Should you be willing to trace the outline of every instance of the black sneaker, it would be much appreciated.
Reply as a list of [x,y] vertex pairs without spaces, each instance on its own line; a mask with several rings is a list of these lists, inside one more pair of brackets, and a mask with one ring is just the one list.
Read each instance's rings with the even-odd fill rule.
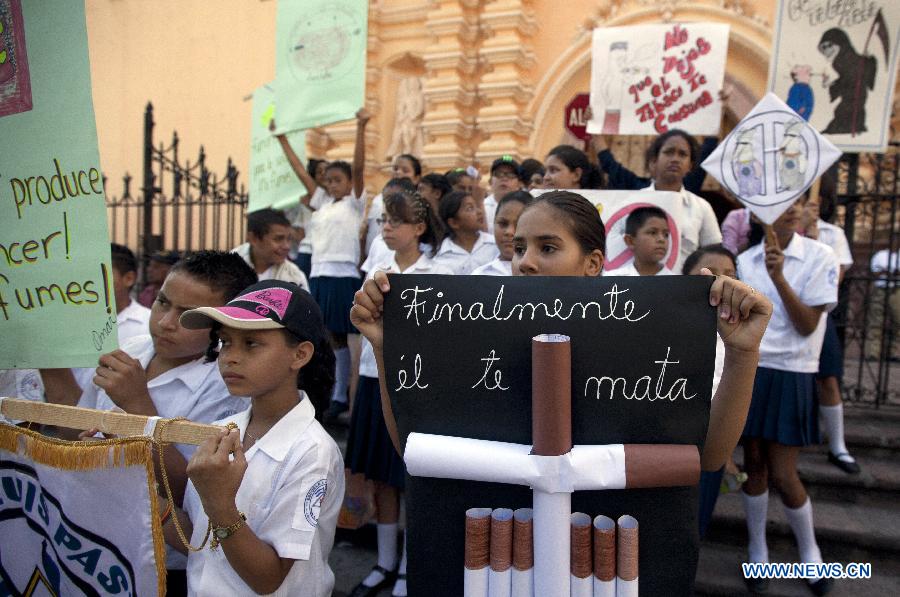
[[323,419],[326,424],[333,424],[337,423],[340,415],[349,410],[349,404],[342,402],[332,401],[325,413]]
[[854,459],[849,461],[841,459],[842,456],[851,456],[846,452],[837,455],[829,451],[828,454],[828,461],[839,468],[844,472],[848,474],[858,474],[862,471],[859,465]]

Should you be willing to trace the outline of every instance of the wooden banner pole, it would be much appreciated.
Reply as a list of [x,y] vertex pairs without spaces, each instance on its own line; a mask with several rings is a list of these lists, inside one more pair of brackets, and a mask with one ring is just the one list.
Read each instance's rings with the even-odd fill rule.
[[[19,420],[80,430],[98,429],[107,435],[130,436],[143,435],[150,416],[134,415],[116,411],[105,411],[11,398],[1,398],[0,403],[0,413],[8,419]],[[181,420],[160,419],[157,425],[156,439],[163,442],[197,445],[221,431],[222,427]]]

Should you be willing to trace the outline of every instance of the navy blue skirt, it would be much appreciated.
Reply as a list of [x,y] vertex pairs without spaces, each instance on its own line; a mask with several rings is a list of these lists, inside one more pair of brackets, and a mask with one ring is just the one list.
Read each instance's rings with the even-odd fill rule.
[[764,439],[769,441],[791,446],[803,446],[820,443],[817,418],[818,414],[817,401],[814,394],[815,374],[784,371],[759,367],[755,377],[750,408],[742,437]]
[[309,281],[311,269],[311,253],[298,253],[296,257],[293,261],[300,269]]
[[322,277],[310,278],[310,291],[323,313],[325,327],[334,334],[354,334],[359,333],[350,321],[350,311],[352,307],[355,292],[361,287],[362,281],[357,277]]
[[403,461],[393,446],[385,424],[381,403],[380,390],[378,379],[365,376],[360,376],[352,413],[345,462],[346,466],[354,473],[362,473],[367,479],[386,483],[400,490],[404,490],[406,469]]
[[834,377],[841,379],[843,376],[843,352],[838,335],[835,320],[830,314],[826,318],[826,329],[822,349],[820,355],[819,369],[817,377],[821,378]]

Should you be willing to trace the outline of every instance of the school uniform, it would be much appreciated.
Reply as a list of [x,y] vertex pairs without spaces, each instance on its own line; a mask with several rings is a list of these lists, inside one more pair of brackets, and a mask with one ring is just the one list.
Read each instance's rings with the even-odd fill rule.
[[[309,291],[309,284],[305,275],[296,264],[286,258],[282,263],[273,265],[268,268],[263,272],[257,274],[259,280],[276,280],[293,283],[305,290]],[[255,270],[255,266],[251,257],[251,247],[250,243],[245,243],[235,248],[233,251],[243,258],[248,265]]]
[[310,198],[309,207],[300,203],[289,216],[286,210],[286,215],[292,222],[292,227],[304,229],[304,237],[297,246],[293,260],[308,279],[310,275],[311,268],[312,246],[308,229],[312,214],[323,206],[333,201],[333,198],[329,196],[323,187],[317,186]]
[[367,233],[365,243],[365,249],[367,254],[371,251],[372,245],[375,240],[381,233],[381,228],[376,221],[381,217],[384,210],[383,194],[380,193],[373,198],[366,214]]
[[[737,259],[738,278],[773,300],[774,311],[760,345],[760,359],[753,390],[753,396],[743,436],[764,439],[786,445],[801,446],[818,442],[817,407],[812,393],[826,326],[820,324],[810,336],[802,336],[794,327],[765,266],[764,243],[760,243],[743,252]],[[827,313],[837,304],[838,265],[833,251],[822,243],[794,234],[784,253],[783,273],[787,281],[803,303],[810,306],[824,305]]]
[[[116,315],[118,346],[122,346],[133,337],[149,334],[149,321],[151,311],[133,299],[129,305]],[[80,388],[83,390],[91,384],[96,371],[96,367],[71,369]]]
[[[356,473],[363,473],[367,479],[384,482],[400,489],[404,488],[405,468],[403,461],[394,448],[385,425],[382,407],[377,365],[372,344],[363,336],[359,370],[359,382],[351,416],[350,431],[347,443],[347,467]],[[423,253],[417,261],[405,270],[401,270],[392,256],[375,267],[367,276],[370,280],[377,271],[406,274],[437,274],[452,275],[451,271]]]
[[512,276],[512,262],[503,260],[499,257],[498,257],[488,263],[479,267],[472,271],[472,275],[505,276]]
[[472,273],[476,268],[489,262],[499,255],[494,236],[483,231],[479,231],[479,236],[470,253],[455,243],[452,237],[445,238],[440,247],[434,259],[436,263],[450,269],[454,275],[466,275]]
[[[389,263],[394,259],[394,251],[388,247],[380,231],[372,242],[365,260],[360,268],[365,275],[374,270],[380,265]],[[432,245],[425,243],[420,243],[419,248],[423,253],[430,254],[432,250]]]
[[[842,378],[843,374],[843,349],[837,331],[836,320],[833,311],[825,319],[825,332],[817,377],[821,378],[834,377]],[[837,259],[839,266],[849,268],[854,262],[846,236],[841,228],[820,219],[817,224],[819,234],[817,240],[831,247]]]
[[[710,203],[701,197],[686,190],[683,186],[678,192],[682,205],[682,218],[678,223],[680,230],[680,243],[679,258],[676,264],[676,270],[680,270],[682,264],[686,258],[698,248],[709,245],[722,243],[722,236],[717,219]],[[646,190],[655,190],[655,184],[651,184]]]
[[[305,393],[300,392],[300,402],[245,452],[247,468],[235,498],[237,509],[245,514],[247,526],[263,541],[272,546],[281,558],[296,559],[282,584],[272,595],[323,597],[331,595],[334,585],[334,574],[328,564],[328,557],[333,545],[336,525],[344,494],[344,467],[339,449],[332,438],[314,418],[315,410]],[[249,595],[254,593],[229,564],[223,546],[216,550],[206,549],[189,554],[187,572],[189,596]],[[183,507],[193,523],[192,544],[198,545],[206,534],[208,519],[193,483],[188,483]],[[216,424],[237,423],[243,441],[251,415],[251,408],[237,415],[221,419]],[[236,521],[213,521],[218,524],[230,524]]]
[[494,227],[494,220],[498,206],[498,202],[493,193],[484,198],[483,205],[484,216],[487,224],[487,232],[493,235]]
[[[616,269],[602,272],[604,276],[639,276],[641,275],[635,267],[633,262]],[[674,275],[675,272],[664,266],[653,276],[663,276]]]
[[360,259],[359,232],[365,197],[357,198],[352,193],[342,199],[325,205],[313,214],[310,225],[311,239],[313,249],[310,282],[310,291],[323,312],[325,326],[330,332],[338,334],[357,333],[350,322],[349,316],[354,294],[361,284],[358,266]]

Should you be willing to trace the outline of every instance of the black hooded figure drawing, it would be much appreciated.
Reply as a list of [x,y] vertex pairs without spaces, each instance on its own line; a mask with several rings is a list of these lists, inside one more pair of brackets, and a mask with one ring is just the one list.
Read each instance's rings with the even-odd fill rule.
[[857,53],[846,33],[839,28],[831,28],[824,33],[818,45],[818,50],[828,59],[838,78],[828,85],[831,103],[839,99],[832,119],[822,133],[827,134],[857,134],[867,131],[865,107],[868,91],[873,89],[877,70],[877,63],[875,57]]

